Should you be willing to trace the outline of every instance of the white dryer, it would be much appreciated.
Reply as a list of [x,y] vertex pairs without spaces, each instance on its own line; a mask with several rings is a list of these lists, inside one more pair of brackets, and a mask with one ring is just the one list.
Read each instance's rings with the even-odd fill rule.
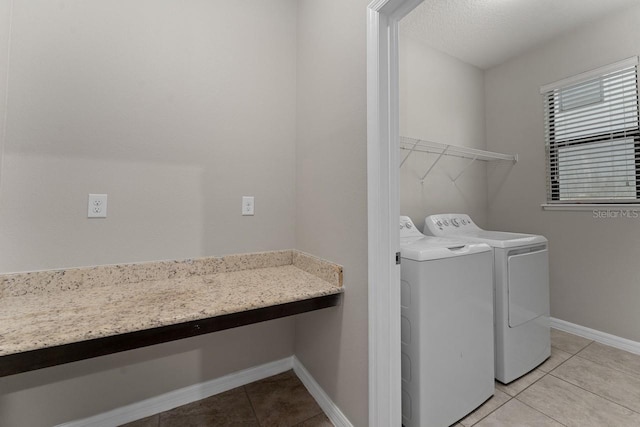
[[491,248],[484,244],[465,244],[449,239],[426,237],[419,232],[408,217],[400,217],[401,255],[401,347],[402,373],[402,420],[404,427],[447,427],[464,417],[492,396],[494,392],[493,299],[492,257]]
[[439,214],[425,217],[424,234],[458,239],[468,242],[482,242],[492,246],[494,253],[495,309],[495,367],[496,379],[506,384],[531,371],[550,356],[550,318],[548,253],[547,238],[537,235],[483,230],[474,223],[467,214]]

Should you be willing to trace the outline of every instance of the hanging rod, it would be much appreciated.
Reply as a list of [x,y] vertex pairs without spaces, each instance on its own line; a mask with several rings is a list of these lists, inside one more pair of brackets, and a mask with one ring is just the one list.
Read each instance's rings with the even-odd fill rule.
[[471,148],[439,143],[435,142],[406,137],[400,137],[400,148],[409,151],[401,162],[400,167],[406,162],[413,152],[421,152],[438,154],[438,156],[428,169],[426,173],[422,176],[421,181],[424,181],[427,176],[443,156],[449,156],[470,159],[470,161],[452,181],[455,182],[476,160],[487,161],[510,161],[514,163],[518,161],[518,156],[493,152]]

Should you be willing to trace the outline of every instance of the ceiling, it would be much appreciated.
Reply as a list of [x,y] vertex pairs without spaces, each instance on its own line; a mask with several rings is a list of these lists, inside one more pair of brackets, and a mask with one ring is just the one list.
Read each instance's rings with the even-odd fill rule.
[[640,5],[640,0],[426,0],[401,22],[401,34],[423,41],[430,46],[482,69],[491,68],[520,53],[570,30],[597,19],[604,15],[636,5]]

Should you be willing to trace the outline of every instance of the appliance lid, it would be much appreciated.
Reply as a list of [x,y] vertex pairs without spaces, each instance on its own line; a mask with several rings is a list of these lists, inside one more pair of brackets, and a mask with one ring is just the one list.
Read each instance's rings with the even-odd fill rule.
[[418,239],[405,239],[401,238],[400,244],[401,254],[401,258],[417,261],[428,261],[492,251],[491,247],[483,243],[465,243],[451,239],[428,236]]
[[465,241],[486,243],[492,247],[501,248],[508,248],[533,245],[536,244],[545,244],[549,241],[543,236],[519,233],[515,233],[495,231],[478,230],[465,233],[456,234],[455,238]]

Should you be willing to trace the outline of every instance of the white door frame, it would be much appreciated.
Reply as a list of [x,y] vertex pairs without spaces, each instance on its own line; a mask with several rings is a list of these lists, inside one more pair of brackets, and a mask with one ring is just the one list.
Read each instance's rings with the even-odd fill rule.
[[398,22],[424,0],[375,0],[368,6],[367,27],[367,164],[368,196],[368,259],[369,305],[369,427],[392,427],[401,425],[400,293],[400,269],[395,260],[395,255],[399,250],[399,234],[398,221],[399,213],[399,89],[398,66]]

